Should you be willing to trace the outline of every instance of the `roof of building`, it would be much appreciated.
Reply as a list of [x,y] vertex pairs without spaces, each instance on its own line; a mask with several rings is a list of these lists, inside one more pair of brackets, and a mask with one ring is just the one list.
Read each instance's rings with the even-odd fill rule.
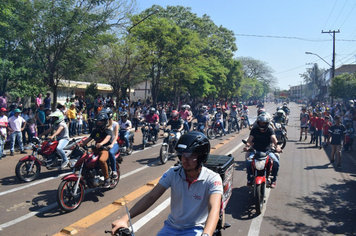
[[335,72],[336,73],[338,74],[349,73],[351,74],[356,72],[356,64],[350,64],[346,65],[343,65],[336,69]]

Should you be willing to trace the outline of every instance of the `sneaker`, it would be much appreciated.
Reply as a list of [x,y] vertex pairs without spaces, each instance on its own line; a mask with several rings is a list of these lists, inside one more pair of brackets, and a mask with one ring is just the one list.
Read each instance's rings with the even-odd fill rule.
[[22,154],[27,154],[27,152],[23,150],[24,151],[19,152]]
[[105,179],[103,187],[105,188],[109,188],[111,184],[111,182],[110,178],[106,179]]
[[307,136],[306,135],[304,141],[307,140]]
[[276,186],[276,182],[272,182],[270,186],[270,188],[275,188]]
[[67,160],[63,162],[61,166],[61,169],[63,169],[68,165],[69,161]]
[[331,164],[334,163],[334,159],[331,159],[330,162]]
[[10,156],[14,156],[14,153],[12,152],[11,151]]
[[112,173],[112,177],[113,179],[117,179],[118,177],[118,172],[117,171],[113,171]]
[[6,154],[2,154],[1,158],[3,158],[7,156]]
[[138,132],[138,130],[135,130],[135,132]]
[[320,146],[319,149],[322,149],[322,146]]
[[250,187],[252,186],[252,181],[248,180],[247,182],[247,186]]

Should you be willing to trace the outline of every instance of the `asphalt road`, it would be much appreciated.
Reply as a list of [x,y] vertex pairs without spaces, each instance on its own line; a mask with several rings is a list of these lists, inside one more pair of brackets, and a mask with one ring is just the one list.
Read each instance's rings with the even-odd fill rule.
[[[319,150],[307,141],[299,142],[299,108],[297,104],[290,103],[291,113],[288,135],[289,139],[280,160],[280,170],[276,188],[267,191],[265,210],[261,215],[256,215],[253,204],[251,188],[246,187],[246,176],[241,141],[248,136],[249,130],[245,129],[239,134],[230,134],[224,137],[211,141],[213,154],[232,154],[235,158],[235,165],[233,193],[226,210],[226,222],[230,223],[232,227],[223,231],[223,235],[333,235],[337,234],[346,235],[356,235],[356,152],[343,153],[342,160],[342,169],[336,169],[330,162],[330,146]],[[130,156],[126,156],[120,166],[121,176],[118,186],[112,190],[96,189],[92,191],[87,191],[84,201],[78,210],[67,214],[61,211],[57,205],[56,198],[57,189],[61,181],[61,177],[70,171],[49,171],[42,168],[40,178],[30,183],[20,183],[15,176],[15,165],[22,155],[9,156],[0,160],[0,235],[67,235],[60,230],[64,230],[81,235],[105,235],[103,230],[109,230],[113,221],[127,213],[124,206],[112,203],[124,197],[129,208],[148,191],[152,188],[146,184],[157,179],[171,166],[177,161],[173,158],[164,165],[157,164],[161,139],[157,144],[144,150],[140,150],[141,142],[141,132],[135,132],[134,153]],[[169,203],[170,191],[167,192],[146,212],[132,220],[136,236],[155,235],[162,226],[169,213]],[[276,104],[266,104],[267,111],[275,112]],[[250,107],[251,117],[255,117],[256,108]]]

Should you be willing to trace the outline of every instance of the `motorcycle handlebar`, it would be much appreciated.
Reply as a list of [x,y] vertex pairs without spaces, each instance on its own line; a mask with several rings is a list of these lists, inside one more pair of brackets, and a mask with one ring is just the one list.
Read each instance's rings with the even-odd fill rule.
[[[119,228],[115,233],[116,236],[131,236],[131,233],[129,229],[127,228]],[[105,233],[110,233],[111,235],[111,230],[105,230]]]

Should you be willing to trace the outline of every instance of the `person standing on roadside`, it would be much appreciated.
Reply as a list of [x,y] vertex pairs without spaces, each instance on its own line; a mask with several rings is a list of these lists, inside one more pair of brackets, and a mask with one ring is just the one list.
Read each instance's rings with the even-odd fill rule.
[[299,141],[302,141],[302,136],[304,131],[305,133],[305,138],[304,140],[308,139],[307,138],[307,133],[309,120],[309,116],[306,112],[306,108],[304,107],[303,106],[302,111],[300,114],[300,137]]
[[37,109],[35,117],[36,117],[37,127],[38,130],[37,131],[38,134],[43,133],[45,129],[45,119],[46,121],[45,115],[46,117],[45,113],[44,106],[43,104],[40,104],[39,109]]
[[0,159],[3,157],[7,157],[5,156],[7,155],[3,154],[5,142],[6,142],[7,136],[8,118],[6,115],[7,111],[4,107],[0,108]]
[[[337,168],[341,168],[341,150],[342,140],[344,140],[344,135],[346,134],[346,130],[345,126],[341,123],[339,114],[334,117],[335,123],[335,124],[330,127],[329,130],[328,145],[330,142],[332,150],[331,157],[331,163],[335,163],[334,162],[335,153],[337,156]],[[330,140],[331,137],[331,142]]]
[[67,116],[69,120],[69,136],[71,137],[75,135],[76,135],[77,117],[76,112],[75,105],[73,102],[67,112]]
[[45,98],[44,98],[43,102],[45,109],[51,109],[51,100],[50,93],[47,93]]
[[0,108],[4,108],[7,109],[7,93],[5,92],[4,91],[1,97],[0,95]]
[[317,114],[316,122],[315,127],[316,125],[316,134],[315,139],[316,137],[316,143],[315,147],[319,147],[320,150],[322,147],[322,136],[323,134],[322,129],[323,131],[324,118],[320,115],[323,113],[319,112]]
[[10,156],[14,156],[14,152],[15,140],[16,138],[22,155],[27,153],[24,150],[22,139],[22,132],[24,129],[26,125],[26,121],[20,116],[21,112],[19,109],[15,109],[14,112],[14,116],[10,117],[8,123],[9,121],[9,124],[8,128],[10,132]]
[[36,96],[35,105],[38,110],[39,109],[41,104],[42,104],[42,94],[38,94],[37,98]]

